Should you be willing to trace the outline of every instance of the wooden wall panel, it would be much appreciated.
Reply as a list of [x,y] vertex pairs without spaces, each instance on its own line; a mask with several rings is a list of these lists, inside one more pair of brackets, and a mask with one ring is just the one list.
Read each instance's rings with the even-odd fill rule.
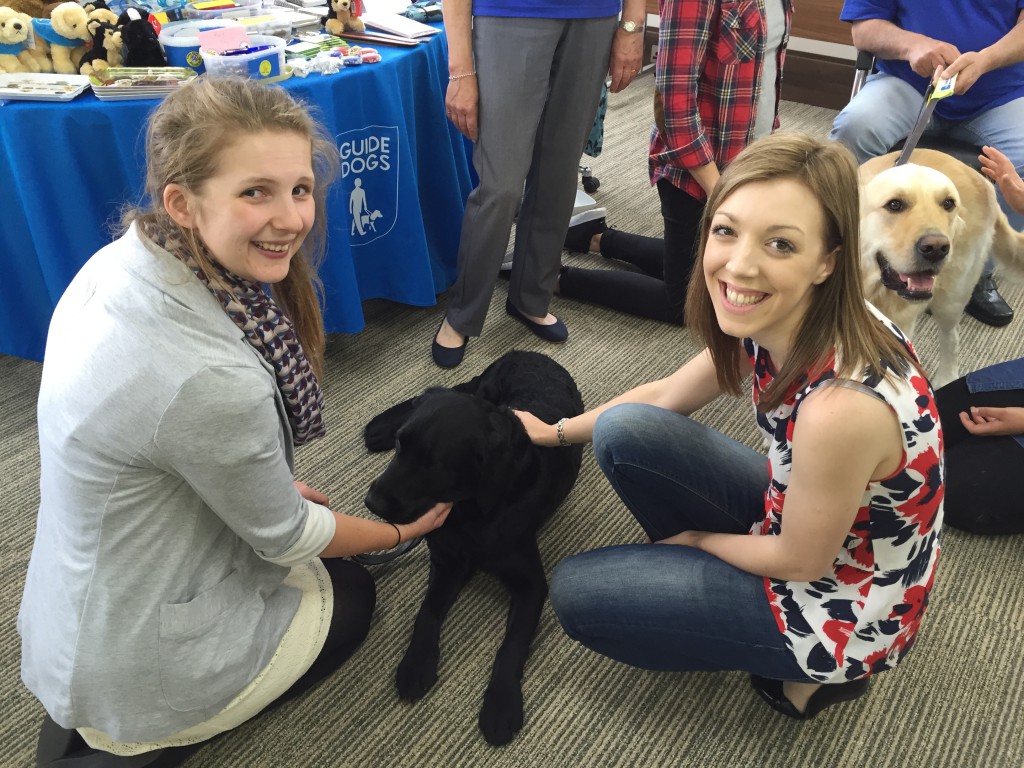
[[847,45],[851,45],[850,24],[838,20],[843,4],[842,0],[795,0],[791,36]]

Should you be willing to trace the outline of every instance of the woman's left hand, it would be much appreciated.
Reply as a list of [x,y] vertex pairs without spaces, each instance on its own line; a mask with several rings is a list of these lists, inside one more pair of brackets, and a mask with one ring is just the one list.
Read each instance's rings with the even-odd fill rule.
[[294,484],[302,497],[315,503],[325,506],[329,506],[329,501],[327,496],[321,492],[314,489],[299,481],[294,481]]

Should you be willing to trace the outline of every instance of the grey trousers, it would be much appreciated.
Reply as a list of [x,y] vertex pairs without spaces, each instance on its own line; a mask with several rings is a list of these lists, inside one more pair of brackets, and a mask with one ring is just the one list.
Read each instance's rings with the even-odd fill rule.
[[607,74],[616,17],[585,19],[537,19],[474,17],[473,39],[479,90],[479,131],[472,158],[480,183],[469,196],[463,220],[458,257],[458,278],[448,294],[447,320],[462,335],[475,336],[481,332],[519,205],[509,299],[521,312],[538,317],[545,316],[557,281],[562,246],[575,201],[578,164],[597,110],[602,83]]

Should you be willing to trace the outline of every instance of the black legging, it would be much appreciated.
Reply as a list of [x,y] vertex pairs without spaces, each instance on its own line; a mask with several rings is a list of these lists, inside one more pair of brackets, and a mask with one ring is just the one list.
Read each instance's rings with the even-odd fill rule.
[[1024,533],[1024,504],[1021,500],[1022,483],[1020,478],[1024,470],[1024,448],[1011,436],[975,436],[968,432],[961,423],[959,414],[972,406],[989,407],[1024,407],[1024,390],[1007,390],[972,393],[968,390],[965,379],[961,378],[939,389],[935,395],[944,434],[946,479],[945,490],[945,521],[954,527],[975,533],[992,534]]
[[338,669],[358,648],[367,637],[376,601],[376,589],[373,577],[365,567],[352,561],[335,558],[322,559],[331,580],[334,598],[332,619],[324,645],[317,658],[307,672],[263,711],[268,711],[304,693]]
[[[376,592],[374,578],[365,567],[352,561],[333,558],[322,561],[330,577],[333,593],[333,616],[323,648],[310,668],[287,690],[260,713],[258,717],[305,693],[340,667],[355,651],[367,637],[376,601]],[[89,749],[76,732],[60,728],[47,717],[43,727],[38,758],[44,757],[43,740],[66,739],[68,757],[54,764],[71,768],[127,768],[131,766],[150,768],[170,768],[181,765],[185,760],[212,740],[188,746],[164,749],[160,755],[150,762],[145,762],[145,756],[123,757]],[[68,754],[80,750],[80,755]]]
[[657,184],[664,224],[664,240],[608,229],[601,236],[601,252],[603,256],[632,264],[642,271],[585,269],[576,267],[563,267],[559,280],[559,294],[563,297],[578,299],[639,316],[682,325],[687,286],[694,261],[694,251],[698,243],[700,222],[704,207],[702,203],[662,178]]

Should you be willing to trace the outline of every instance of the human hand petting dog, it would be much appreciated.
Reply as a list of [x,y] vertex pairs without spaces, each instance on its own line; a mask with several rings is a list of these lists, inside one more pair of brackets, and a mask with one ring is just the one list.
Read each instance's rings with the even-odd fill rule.
[[973,435],[982,436],[1011,436],[1024,434],[1024,407],[971,407],[969,412],[960,412],[960,419],[965,429]]
[[554,447],[558,446],[557,432],[555,424],[548,424],[529,412],[512,409],[513,413],[520,419],[532,443],[544,447]]
[[981,172],[997,184],[1008,204],[1017,212],[1024,215],[1024,183],[1010,160],[1001,152],[993,147],[983,146],[983,155],[979,155],[979,160],[982,166]]
[[453,506],[453,502],[438,502],[418,518],[411,522],[397,525],[401,533],[402,542],[411,538],[425,535],[442,526]]

